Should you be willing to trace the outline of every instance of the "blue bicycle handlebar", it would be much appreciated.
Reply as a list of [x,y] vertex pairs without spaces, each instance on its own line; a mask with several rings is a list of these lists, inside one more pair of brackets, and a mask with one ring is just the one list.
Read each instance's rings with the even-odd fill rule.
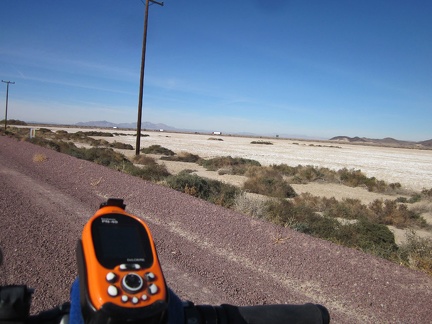
[[[309,303],[302,305],[276,305],[238,306],[223,304],[219,306],[203,305],[195,305],[191,302],[182,302],[170,289],[170,302],[167,322],[162,324],[186,323],[203,324],[213,323],[218,324],[290,324],[294,323],[303,324],[326,324],[330,322],[330,316],[328,310],[323,306]],[[79,297],[77,288],[78,282],[77,279],[71,288],[71,303],[66,303],[51,310],[45,311],[33,316],[29,316],[30,303],[33,290],[23,286],[0,286],[0,323],[16,324],[20,323],[35,324],[60,324],[67,317],[69,324],[84,324],[80,311]],[[126,319],[123,323],[132,323]]]

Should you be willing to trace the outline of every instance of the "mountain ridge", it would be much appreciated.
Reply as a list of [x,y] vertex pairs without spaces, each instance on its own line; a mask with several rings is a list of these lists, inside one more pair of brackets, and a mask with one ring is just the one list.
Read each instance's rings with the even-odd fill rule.
[[388,137],[382,139],[378,139],[363,137],[336,136],[329,139],[330,141],[334,141],[352,143],[377,144],[381,145],[402,146],[404,147],[409,146],[423,146],[428,148],[432,147],[432,139],[423,141],[410,141],[400,140]]

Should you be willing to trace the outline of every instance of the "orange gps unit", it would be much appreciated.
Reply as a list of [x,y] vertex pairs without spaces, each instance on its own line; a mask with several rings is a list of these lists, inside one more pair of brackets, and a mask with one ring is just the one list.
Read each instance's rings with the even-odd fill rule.
[[126,212],[123,200],[110,198],[106,203],[101,204],[100,208],[84,227],[81,240],[78,241],[77,252],[80,292],[81,309],[85,323],[162,323],[165,316],[168,302],[168,295],[165,281],[150,230],[143,220]]

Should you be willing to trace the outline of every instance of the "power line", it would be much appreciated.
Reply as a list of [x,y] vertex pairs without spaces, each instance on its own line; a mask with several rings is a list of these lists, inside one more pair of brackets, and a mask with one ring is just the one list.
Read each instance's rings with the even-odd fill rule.
[[163,2],[159,2],[154,0],[146,0],[145,5],[144,28],[143,34],[142,55],[141,63],[140,82],[139,98],[138,107],[137,129],[136,144],[136,150],[135,154],[139,156],[140,148],[141,130],[142,114],[143,92],[144,82],[144,78],[145,58],[146,50],[147,30],[148,22],[149,2],[151,2],[163,6],[164,4]]
[[9,84],[15,84],[15,82],[9,81],[0,80],[2,81],[2,82],[7,84],[6,99],[5,117],[4,129],[6,133],[7,123],[7,119],[8,103],[8,96],[9,88]]

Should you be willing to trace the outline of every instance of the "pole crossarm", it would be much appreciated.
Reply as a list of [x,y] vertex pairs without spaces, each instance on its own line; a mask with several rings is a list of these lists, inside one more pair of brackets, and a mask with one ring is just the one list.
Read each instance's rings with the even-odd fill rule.
[[153,0],[148,0],[151,2],[157,4],[161,6],[164,6],[164,2],[160,2]]

